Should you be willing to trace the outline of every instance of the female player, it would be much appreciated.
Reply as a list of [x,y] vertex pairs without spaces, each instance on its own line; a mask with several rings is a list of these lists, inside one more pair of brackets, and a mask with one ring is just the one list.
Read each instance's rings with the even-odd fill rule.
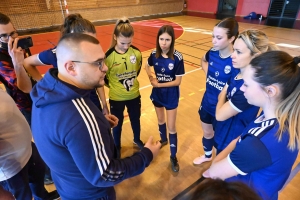
[[[37,66],[47,65],[51,65],[57,68],[56,47],[49,49],[44,51],[38,54],[33,55],[25,59],[24,66],[29,74],[36,80],[38,81],[42,79],[41,75],[36,67]],[[64,23],[61,27],[61,36],[70,33],[85,33],[96,37],[96,30],[93,24],[89,20],[85,19],[79,14],[69,14],[65,19]],[[104,89],[105,88],[101,87],[91,91],[91,94],[90,98],[99,109],[102,110],[103,114],[108,114],[109,112],[107,106]],[[102,103],[103,111],[98,97],[97,92],[98,92],[100,98]]]
[[[181,82],[182,77],[185,73],[184,66],[183,57],[180,52],[174,49],[175,39],[174,30],[172,26],[168,25],[163,25],[159,30],[157,36],[156,45],[156,49],[150,55],[148,59],[148,63],[145,67],[147,73],[152,86],[153,86],[152,92],[150,97],[154,105],[158,120],[159,131],[161,138],[160,143],[161,141],[162,147],[168,143],[166,126],[165,113],[166,109],[167,123],[169,134],[170,148],[171,154],[170,158],[172,169],[175,173],[179,171],[179,166],[178,161],[176,156],[177,150],[177,133],[175,125],[176,121],[177,110],[179,99],[179,86]],[[152,75],[150,67],[154,66],[155,78]]]
[[203,131],[203,135],[202,142],[205,154],[201,156],[194,159],[193,164],[199,164],[212,160],[212,151],[214,143],[214,131],[213,127],[216,121],[215,116],[216,107],[218,100],[218,96],[229,79],[232,74],[236,74],[240,71],[234,68],[233,69],[231,55],[233,52],[233,45],[234,41],[238,35],[238,24],[234,18],[226,18],[214,26],[212,38],[213,48],[208,51],[202,59],[202,67],[206,75],[206,90],[201,103],[199,111],[200,118]]
[[234,51],[231,56],[233,65],[233,67],[241,71],[236,76],[232,76],[223,89],[219,96],[218,103],[216,109],[216,117],[217,121],[215,127],[215,134],[214,138],[215,142],[215,146],[217,150],[217,154],[221,151],[234,139],[239,136],[246,126],[256,118],[260,108],[249,104],[243,93],[240,89],[244,82],[242,76],[246,67],[250,62],[252,58],[253,58],[261,53],[272,50],[278,50],[278,47],[273,43],[269,42],[268,37],[262,31],[256,30],[246,30],[239,35],[234,44]]
[[141,150],[145,144],[140,139],[140,131],[141,99],[139,91],[139,83],[137,79],[140,72],[142,61],[142,55],[139,49],[132,45],[131,45],[134,33],[134,29],[127,18],[117,20],[113,33],[111,45],[110,49],[106,53],[106,58],[105,63],[108,68],[105,81],[107,86],[109,87],[109,101],[111,114],[115,115],[119,120],[118,125],[113,130],[114,141],[117,148],[117,157],[120,157],[122,127],[124,116],[124,110],[126,105],[134,136],[133,143],[137,145]]
[[243,74],[244,83],[241,89],[243,91],[248,103],[262,108],[263,114],[245,128],[241,135],[230,143],[214,160],[211,166],[203,175],[205,177],[227,179],[227,181],[242,181],[251,187],[264,199],[277,199],[279,191],[287,180],[297,156],[299,150],[300,140],[300,69],[299,65],[300,61],[300,57],[293,58],[288,54],[282,51],[269,51],[255,57],[246,68]]

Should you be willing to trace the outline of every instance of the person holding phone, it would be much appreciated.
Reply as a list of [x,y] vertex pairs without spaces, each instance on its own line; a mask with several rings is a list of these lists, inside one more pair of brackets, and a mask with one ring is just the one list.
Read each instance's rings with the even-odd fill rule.
[[[30,125],[31,119],[31,109],[32,103],[29,95],[27,94],[31,91],[33,84],[33,80],[29,78],[26,71],[23,66],[24,58],[24,53],[21,47],[17,47],[18,40],[19,40],[17,32],[10,20],[10,18],[5,15],[0,13],[0,66],[0,80],[4,85],[8,94],[13,98],[18,107],[21,112],[25,117]],[[12,45],[13,41],[14,43],[13,47]]]
[[[24,52],[22,48],[17,46],[19,41],[18,34],[11,22],[9,17],[1,13],[0,14],[0,80],[4,85],[8,94],[10,95],[25,118],[22,118],[22,115],[17,112],[11,104],[12,100],[3,92],[1,94],[1,121],[6,123],[0,123],[1,136],[0,153],[0,160],[5,162],[5,164],[0,163],[1,168],[0,177],[0,184],[7,190],[14,194],[14,196],[17,200],[30,199],[31,195],[33,195],[35,199],[55,199],[60,196],[55,192],[48,193],[44,187],[45,164],[44,163],[35,147],[34,143],[30,144],[31,140],[31,134],[29,126],[31,121],[31,114],[32,102],[28,93],[31,91],[33,82],[28,76],[23,66],[24,58]],[[24,152],[22,158],[17,157]],[[14,176],[8,178],[8,175],[12,176],[14,172]],[[26,141],[29,142],[27,146],[25,145]],[[28,123],[29,124],[24,123],[25,119]],[[20,167],[25,167],[22,171]],[[30,157],[29,161],[25,159]],[[6,174],[3,177],[1,173]],[[28,178],[30,183],[30,188],[28,182]],[[4,110],[7,108],[11,108],[8,110]],[[29,133],[29,137],[25,138]],[[8,140],[10,144],[6,144]],[[17,130],[22,130],[21,133]],[[10,145],[15,145],[14,148]],[[21,134],[23,136],[17,136]]]

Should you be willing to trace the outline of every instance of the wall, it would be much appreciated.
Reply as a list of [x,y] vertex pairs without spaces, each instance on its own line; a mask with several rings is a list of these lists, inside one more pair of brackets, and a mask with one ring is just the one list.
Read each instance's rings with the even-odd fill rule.
[[250,12],[255,12],[259,14],[262,14],[263,16],[267,16],[270,3],[270,0],[238,0],[238,3],[236,11],[236,16],[245,16],[249,15]]
[[[268,12],[270,1],[271,0],[238,0],[237,3],[236,15],[239,16],[247,16],[250,12],[254,12],[265,15],[266,16]],[[210,13],[214,13],[217,11],[218,5],[219,0],[187,0],[188,4],[187,7],[188,11],[192,11]]]
[[218,0],[187,0],[187,10],[190,11],[200,12],[207,13],[216,13],[218,8]]
[[[98,21],[114,20],[121,17],[126,16],[130,18],[133,17],[138,17],[161,14],[174,13],[179,13],[183,8],[183,0],[108,0],[67,0],[69,13],[80,13],[85,18],[93,22]],[[66,16],[66,12],[64,4],[64,0],[57,0],[53,1],[45,0],[1,0],[0,11],[10,17],[17,30],[30,30],[50,27],[57,26],[63,23],[64,17]]]
[[[255,12],[267,16],[269,7],[271,0],[237,0],[237,3],[236,16],[246,16],[251,12]],[[187,0],[187,10],[190,11],[200,12],[207,13],[215,13],[217,12],[218,4],[219,0]],[[300,11],[298,14],[297,20],[300,20]]]

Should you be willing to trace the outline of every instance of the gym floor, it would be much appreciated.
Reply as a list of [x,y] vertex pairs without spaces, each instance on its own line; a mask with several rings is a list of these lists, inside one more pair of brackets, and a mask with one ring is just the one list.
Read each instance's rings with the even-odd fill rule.
[[[180,171],[177,173],[172,172],[169,159],[170,150],[168,146],[163,147],[158,156],[145,171],[140,175],[122,182],[115,187],[118,200],[125,200],[158,199],[156,200],[172,199],[178,195],[185,193],[186,189],[200,178],[203,171],[209,167],[210,163],[205,163],[196,167],[192,163],[193,159],[203,153],[202,143],[201,141],[203,133],[200,124],[198,109],[205,90],[205,75],[200,66],[200,59],[212,45],[211,40],[212,30],[214,26],[219,20],[194,16],[173,16],[171,17],[161,18],[132,22],[135,29],[135,35],[133,41],[133,45],[137,46],[142,52],[143,56],[143,68],[138,78],[140,85],[140,90],[142,98],[141,135],[141,139],[145,142],[152,135],[155,140],[159,140],[159,136],[156,115],[152,104],[149,98],[152,87],[145,72],[144,67],[151,50],[155,48],[156,36],[159,27],[165,24],[172,24],[176,31],[176,37],[175,48],[183,54],[185,63],[185,69],[186,73],[182,80],[180,88],[181,94],[177,117],[178,147],[178,152],[177,156],[180,166]],[[269,39],[279,45],[280,49],[294,55],[300,55],[300,30],[267,26],[256,23],[251,23],[239,22],[240,32],[247,29],[258,29],[263,31],[268,35]],[[47,32],[49,33],[33,34],[34,47],[30,48],[33,55],[56,45],[60,36],[59,32]],[[298,174],[300,158],[299,156],[295,164],[293,172],[295,176],[280,193],[279,200],[293,200],[300,199],[300,192],[299,188],[300,178],[300,174]],[[122,157],[130,156],[138,149],[132,145],[133,136],[127,113],[125,112],[126,117],[123,124],[122,145]],[[109,47],[114,24],[97,26],[97,37],[99,40],[105,52]],[[38,67],[42,73],[46,73],[50,66]],[[56,188],[53,184],[46,188],[51,191]],[[105,88],[107,99],[109,89]]]

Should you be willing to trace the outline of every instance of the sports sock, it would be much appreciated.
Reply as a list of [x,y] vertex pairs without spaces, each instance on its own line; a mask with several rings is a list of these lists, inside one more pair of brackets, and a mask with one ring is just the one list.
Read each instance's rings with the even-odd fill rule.
[[170,147],[171,157],[175,157],[177,152],[177,133],[172,134],[170,133],[169,132],[169,137]]
[[202,141],[205,154],[206,159],[207,158],[211,158],[212,154],[212,151],[214,143],[214,137],[210,139],[206,139],[204,136],[202,139]]
[[159,128],[160,136],[162,141],[167,141],[167,135],[166,131],[167,133],[166,128],[166,123],[163,124],[159,125],[158,124]]

